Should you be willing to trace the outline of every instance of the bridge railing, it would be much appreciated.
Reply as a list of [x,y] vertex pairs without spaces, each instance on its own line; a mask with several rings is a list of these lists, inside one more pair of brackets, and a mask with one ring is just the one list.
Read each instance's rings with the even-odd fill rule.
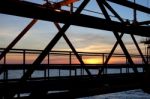
[[[109,53],[102,53],[82,52],[78,52],[79,54],[82,58],[85,63],[85,65],[84,67],[80,65],[80,64],[75,57],[75,55],[70,51],[53,51],[51,52],[50,52],[40,65],[36,65],[37,68],[36,69],[32,75],[31,78],[40,78],[38,77],[45,78],[53,77],[68,76],[86,76],[87,74],[85,70],[87,67],[92,74],[93,75],[97,75],[100,69],[104,67],[104,71],[103,74],[114,74],[129,73],[133,73],[132,67],[129,63],[128,65],[128,61],[123,54],[113,54],[113,55],[108,65],[104,66],[104,63]],[[16,79],[20,79],[22,76],[30,66],[34,66],[32,64],[36,58],[42,51],[42,50],[21,49],[20,49],[12,49],[0,62],[0,71],[4,71],[0,73],[0,80]],[[143,66],[144,67],[142,60],[140,57],[140,55],[131,55],[132,59],[135,61],[136,65],[135,65],[137,68],[139,72],[144,72]],[[88,60],[91,61],[90,59],[94,59],[92,64],[92,62],[90,62],[88,64]],[[5,49],[1,48],[0,47],[0,52],[1,52]],[[100,63],[95,62],[94,64],[94,61],[98,61]],[[86,61],[87,59],[87,63]]]
[[[32,64],[34,61],[42,51],[42,50],[24,49],[11,49],[1,61],[0,59],[0,64]],[[76,57],[72,51],[51,51],[43,61],[41,64],[80,64]],[[86,64],[100,64],[104,64],[105,61],[109,54],[110,53],[105,53],[83,52],[78,52],[78,53],[85,63]],[[112,57],[108,63],[109,64],[128,64],[128,60],[125,56],[124,54],[118,54],[114,53]],[[142,59],[140,55],[130,54],[135,64],[143,64],[143,63]],[[0,48],[0,54],[4,49],[5,48]],[[145,58],[147,58],[147,55],[144,55]],[[89,59],[94,59],[95,60],[92,60]],[[88,63],[88,58],[89,60],[89,62]],[[93,61],[93,63],[91,62],[92,61]],[[94,62],[95,61],[95,63]]]

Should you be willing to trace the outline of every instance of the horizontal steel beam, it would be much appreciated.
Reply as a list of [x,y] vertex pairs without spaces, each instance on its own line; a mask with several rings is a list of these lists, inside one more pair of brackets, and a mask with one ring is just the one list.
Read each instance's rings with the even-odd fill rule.
[[[14,99],[33,99],[38,96],[41,99],[57,99],[55,95],[55,97],[50,97],[49,94],[45,95],[41,97],[39,96],[44,91],[62,91],[67,90],[67,91],[71,90],[73,93],[69,95],[74,96],[74,98],[79,97],[83,97],[87,96],[104,94],[109,93],[122,91],[129,90],[137,89],[142,87],[143,79],[143,74],[139,74],[138,78],[137,75],[133,74],[111,74],[109,75],[103,75],[99,78],[94,75],[92,78],[94,79],[90,79],[89,76],[81,76],[63,77],[59,77],[46,78],[46,80],[41,78],[37,78],[28,80],[23,87],[23,89],[20,89],[20,93],[29,93],[33,91],[40,92],[40,94],[38,92],[34,98],[28,97],[29,98],[23,97],[11,98]],[[5,96],[6,93],[11,89],[11,90],[15,90],[19,88],[18,81],[20,80],[16,79],[18,80],[11,80],[4,83],[0,83],[1,96]],[[60,96],[61,93],[58,93],[57,96]],[[69,93],[68,95],[64,98],[68,98]],[[58,98],[62,98],[62,96]],[[48,98],[45,97],[47,97],[48,95]],[[5,97],[4,99],[6,99]],[[70,99],[70,96],[69,98]]]
[[129,1],[125,0],[106,0],[117,4],[124,6],[134,9],[134,8],[139,11],[143,12],[148,13],[150,14],[150,8],[137,4],[134,4],[134,2],[132,2],[128,0]]
[[131,34],[148,37],[150,37],[150,35],[148,32],[150,31],[150,27],[146,26],[142,26],[126,25],[119,22],[113,21],[111,21],[111,22],[104,19],[91,16],[80,14],[70,14],[69,12],[65,11],[58,12],[46,7],[43,7],[43,5],[27,2],[23,1],[13,0],[1,0],[0,3],[0,13],[13,15],[30,18],[38,19],[48,21],[63,23],[68,23],[70,24],[79,26],[92,28],[105,30],[110,31],[122,32],[126,33]]

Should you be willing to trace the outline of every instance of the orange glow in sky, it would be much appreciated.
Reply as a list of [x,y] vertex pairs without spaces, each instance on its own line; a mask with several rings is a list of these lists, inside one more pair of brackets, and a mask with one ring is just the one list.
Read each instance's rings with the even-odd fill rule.
[[103,61],[99,58],[87,58],[89,59],[84,59],[85,64],[101,64],[102,62]]

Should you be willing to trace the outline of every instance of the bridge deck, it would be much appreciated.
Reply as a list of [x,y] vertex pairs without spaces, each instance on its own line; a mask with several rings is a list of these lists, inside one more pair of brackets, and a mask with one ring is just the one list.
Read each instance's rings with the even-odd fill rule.
[[[74,97],[78,97],[89,96],[99,94],[103,94],[107,93],[120,91],[134,89],[138,88],[142,88],[143,75],[142,73],[138,75],[138,76],[134,74],[117,74],[101,75],[100,77],[94,76],[93,75],[91,79],[89,76],[79,76],[65,77],[61,77],[43,78],[31,79],[27,80],[27,81],[22,88],[21,87],[20,93],[32,93],[33,95],[29,98],[34,97],[45,97],[46,99],[52,97],[57,96],[57,94],[60,98],[61,96]],[[0,85],[0,90],[3,90],[3,93],[0,94],[3,95],[11,90],[11,91],[15,90],[20,87],[18,83],[18,80],[13,80],[6,83],[7,82],[1,82]],[[46,92],[44,96],[42,96],[42,92]],[[28,96],[26,97],[19,97],[22,98],[28,98],[30,97]],[[59,92],[52,92],[54,91],[61,91]],[[38,96],[37,94],[38,92],[39,94]],[[35,94],[33,93],[37,93]]]

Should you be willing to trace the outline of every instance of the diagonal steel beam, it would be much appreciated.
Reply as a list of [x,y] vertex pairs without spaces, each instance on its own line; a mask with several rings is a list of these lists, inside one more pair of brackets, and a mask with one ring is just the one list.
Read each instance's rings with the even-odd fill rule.
[[[103,0],[104,1],[103,3],[123,23],[127,24],[123,21],[123,19],[115,12],[115,10],[113,10],[113,8],[105,0]],[[133,34],[131,34],[131,37],[133,39],[133,41],[136,47],[137,47],[137,49],[138,50],[145,64],[147,64],[146,60],[145,59],[141,50],[139,47],[138,44]],[[135,11],[134,12],[136,13]],[[136,16],[135,16],[136,17]],[[135,18],[136,19],[136,18]]]
[[[85,67],[85,69],[88,75],[91,76],[91,74],[87,68],[86,68],[84,63],[82,59],[77,52],[71,42],[66,35],[65,33],[63,36],[63,37],[73,52],[79,61],[81,65],[81,66]],[[55,22],[54,23],[54,24],[57,28],[60,32],[61,30],[61,28],[59,24]],[[35,95],[36,95],[36,91],[35,94],[33,91],[30,95],[30,96]],[[41,93],[45,94],[47,93],[47,92],[46,90]]]
[[105,0],[100,1],[113,13],[116,17],[117,18],[120,20],[118,21],[122,21],[120,22],[124,23],[124,21],[117,13]]
[[[133,71],[136,73],[138,73],[137,69],[138,68],[134,67],[134,64],[131,57],[126,48],[118,33],[115,31],[113,31],[114,34],[122,49],[124,53],[129,61],[132,66],[133,64]],[[111,19],[108,14],[106,10],[101,1],[97,0],[96,0],[105,17],[107,19],[105,20],[111,21]]]
[[[103,4],[117,17],[121,22],[126,24],[123,20],[116,12],[105,0],[103,0]],[[144,57],[142,53],[140,48],[139,47],[137,42],[134,36],[134,35],[131,34],[131,36],[135,45],[137,48],[137,49],[139,52],[145,64],[147,64],[147,62]],[[108,63],[108,62],[113,54],[116,48],[119,43],[118,40],[113,47],[109,55],[104,64],[105,67]],[[104,68],[102,68],[99,72],[99,76],[104,70]],[[120,36],[121,39],[124,34],[123,32]]]
[[[28,69],[24,75],[22,77],[18,83],[18,85],[19,87],[15,89],[15,91],[7,93],[8,94],[6,98],[8,99],[12,99],[17,92],[19,92],[19,90],[23,87],[26,82],[26,81],[31,75],[35,69],[36,67],[36,65],[40,64],[49,52],[50,51],[51,51],[54,46],[58,41],[64,34],[66,30],[70,27],[71,24],[68,23],[66,24],[62,27],[61,31],[59,31],[56,35],[47,46],[43,51],[34,62],[32,66],[29,68]],[[75,14],[79,14],[84,8],[88,3],[90,0],[84,0],[77,10],[76,9]],[[71,15],[70,17],[72,17]]]
[[[103,0],[103,4],[116,16],[119,20],[120,21],[123,23],[124,23],[123,19],[119,16],[115,10],[104,0]],[[116,48],[119,43],[117,40],[111,51],[109,55],[104,64],[107,64],[109,60],[114,52]],[[122,38],[124,34],[125,33],[121,33],[120,38]]]
[[12,50],[12,46],[13,48],[15,44],[26,34],[37,21],[37,19],[33,19],[23,30],[14,40],[10,43],[7,47],[0,55],[0,61],[6,54],[7,53],[8,53],[11,48]]
[[[84,63],[82,59],[78,53],[77,52],[75,48],[72,44],[70,40],[68,38],[64,32],[63,37],[73,52],[79,61],[81,65],[81,66],[85,67],[85,69],[87,73],[87,74],[91,76],[91,74],[87,68],[86,68]],[[60,25],[56,22],[54,22],[54,24],[57,28],[60,32],[61,30],[61,29]],[[49,5],[50,7],[51,5],[53,9],[53,6],[50,2]]]
[[[72,44],[71,42],[66,35],[65,33],[63,36],[63,37],[73,52],[79,61],[81,65],[81,66],[85,67],[85,69],[88,75],[91,76],[91,75],[90,71],[86,68],[84,63],[82,59],[79,55],[75,49],[75,48]],[[59,24],[55,22],[54,23],[54,24],[57,28],[60,32],[61,30],[61,28]],[[33,92],[33,93],[30,94],[30,96],[37,94]],[[44,93],[42,94],[47,93],[46,89],[45,92],[41,92]]]
[[[103,72],[105,67],[108,63],[113,54],[119,43],[117,40],[113,47],[111,51],[106,59],[104,63],[104,67],[99,70],[99,74],[97,75],[99,75]],[[123,32],[120,36],[120,38],[122,38],[124,34]]]
[[[91,74],[87,68],[86,67],[82,59],[77,52],[75,48],[72,44],[71,42],[66,35],[65,33],[63,36],[63,37],[73,52],[79,61],[81,65],[81,66],[85,67],[85,69],[88,75],[91,76]],[[59,24],[55,22],[54,23],[56,27],[57,27],[60,32],[61,30],[61,28]]]
[[[120,21],[123,23],[124,23],[123,19],[119,16],[115,10],[104,0],[100,1],[115,15],[119,20]],[[119,43],[117,40],[113,47],[110,53],[106,59],[104,63],[104,67],[105,66],[107,65],[115,50]],[[104,70],[104,68],[101,68],[100,72],[99,70],[99,76]],[[121,33],[120,38],[122,38],[124,34],[125,33]]]
[[[119,16],[115,10],[104,0],[100,1],[103,2],[104,5],[116,16],[119,20],[120,21],[123,23],[124,23],[123,19]],[[110,53],[106,59],[104,63],[104,65],[105,67],[108,63],[113,54],[119,43],[117,40],[113,47]],[[99,75],[104,71],[104,67],[102,69],[101,67],[101,71],[100,69],[98,76]],[[120,38],[122,38],[124,34],[125,33],[121,33]]]
[[[54,46],[58,41],[64,34],[66,30],[70,27],[71,24],[68,23],[66,24],[62,27],[61,31],[59,31],[56,35],[47,46],[43,51],[34,62],[33,64],[26,72],[22,77],[18,83],[19,86],[20,87],[16,88],[16,90],[12,92],[9,92],[6,98],[8,99],[12,99],[13,96],[18,92],[20,91],[18,90],[22,88],[18,88],[21,87],[23,87],[26,81],[31,75],[35,69],[36,67],[36,65],[40,64],[49,52],[50,51],[51,51]],[[75,13],[77,14],[81,12],[86,5],[87,5],[90,0],[86,0],[82,2],[82,3],[76,11]]]
[[[37,19],[33,19],[23,30],[12,42],[8,45],[6,49],[4,49],[4,50],[0,55],[0,60],[4,58],[4,57],[16,44],[24,35],[28,32],[37,21]],[[2,67],[0,70],[0,74],[5,70],[3,69],[2,68],[5,68],[3,67]]]
[[145,64],[145,65],[148,64],[140,48],[134,36],[134,35],[131,34],[131,36],[137,49],[141,56],[143,61]]
[[[68,28],[69,28],[71,24],[68,23],[66,24],[62,27],[61,31],[59,31],[56,35],[47,46],[39,56],[34,62],[33,64],[35,65],[31,66],[23,76],[21,79],[23,81],[24,81],[30,77],[30,76],[33,72],[36,67],[35,68],[36,63],[37,65],[41,63],[46,56],[48,52],[52,50],[52,49],[58,41],[63,35]],[[87,1],[83,1],[83,2],[80,6],[76,11],[75,14],[76,14],[80,13],[87,4],[89,1],[90,0],[85,0]]]
[[[59,31],[56,35],[47,46],[38,57],[35,61],[34,60],[33,66],[31,66],[23,76],[21,79],[22,82],[26,81],[26,79],[28,79],[33,72],[36,67],[34,66],[40,64],[46,56],[48,53],[48,52],[52,50],[52,49],[58,41],[64,34],[66,30],[70,27],[71,24],[68,23],[66,24],[62,27],[61,31]],[[79,14],[87,4],[90,0],[84,0],[83,2],[76,11],[75,14]],[[71,19],[71,16],[70,17]]]

